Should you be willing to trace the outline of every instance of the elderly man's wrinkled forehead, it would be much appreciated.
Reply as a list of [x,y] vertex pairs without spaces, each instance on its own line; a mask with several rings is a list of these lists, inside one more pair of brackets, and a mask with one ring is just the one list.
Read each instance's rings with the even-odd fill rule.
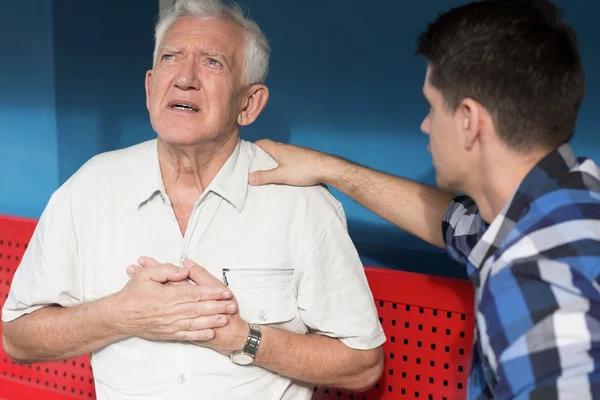
[[194,53],[208,55],[222,58],[231,69],[239,69],[243,60],[245,45],[244,29],[229,19],[181,17],[167,30],[160,47],[160,53]]

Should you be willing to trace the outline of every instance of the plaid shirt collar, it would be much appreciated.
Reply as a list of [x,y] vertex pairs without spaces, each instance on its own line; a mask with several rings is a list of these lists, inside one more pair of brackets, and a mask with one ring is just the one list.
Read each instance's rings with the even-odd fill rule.
[[[532,201],[546,193],[558,189],[563,178],[568,174],[569,170],[578,163],[570,144],[563,144],[543,158],[526,176],[498,215],[493,221],[469,255],[468,261],[478,271],[489,257],[495,253],[502,244],[521,218],[526,214]],[[478,279],[472,276],[477,286]]]

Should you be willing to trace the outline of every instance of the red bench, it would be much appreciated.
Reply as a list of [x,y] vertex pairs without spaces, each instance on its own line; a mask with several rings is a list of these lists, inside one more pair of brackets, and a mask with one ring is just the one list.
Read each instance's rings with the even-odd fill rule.
[[[325,388],[315,388],[314,399],[349,399],[362,400],[413,399],[458,400],[466,398],[466,382],[468,375],[473,336],[473,297],[472,286],[468,281],[369,267],[364,267],[375,298],[379,316],[386,333],[384,374],[376,386],[368,392],[355,393]],[[22,365],[13,364],[0,346],[0,399],[42,399],[47,400],[77,398],[82,399],[95,399],[93,373],[87,356],[65,361]],[[35,227],[36,221],[28,219],[0,216],[0,306],[4,303],[9,291],[11,279]]]

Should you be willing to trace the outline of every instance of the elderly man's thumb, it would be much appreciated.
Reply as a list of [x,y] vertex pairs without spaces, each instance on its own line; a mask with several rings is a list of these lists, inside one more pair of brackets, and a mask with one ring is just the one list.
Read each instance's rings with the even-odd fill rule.
[[191,260],[186,258],[183,262],[183,267],[186,268],[190,269],[197,265],[198,264]]

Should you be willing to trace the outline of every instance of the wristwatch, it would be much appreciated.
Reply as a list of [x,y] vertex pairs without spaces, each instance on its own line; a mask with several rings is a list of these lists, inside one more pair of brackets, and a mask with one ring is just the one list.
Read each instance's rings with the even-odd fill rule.
[[235,352],[230,355],[230,360],[236,364],[243,365],[249,365],[253,363],[259,346],[260,345],[262,332],[259,324],[249,324],[249,333],[245,344],[242,350]]

